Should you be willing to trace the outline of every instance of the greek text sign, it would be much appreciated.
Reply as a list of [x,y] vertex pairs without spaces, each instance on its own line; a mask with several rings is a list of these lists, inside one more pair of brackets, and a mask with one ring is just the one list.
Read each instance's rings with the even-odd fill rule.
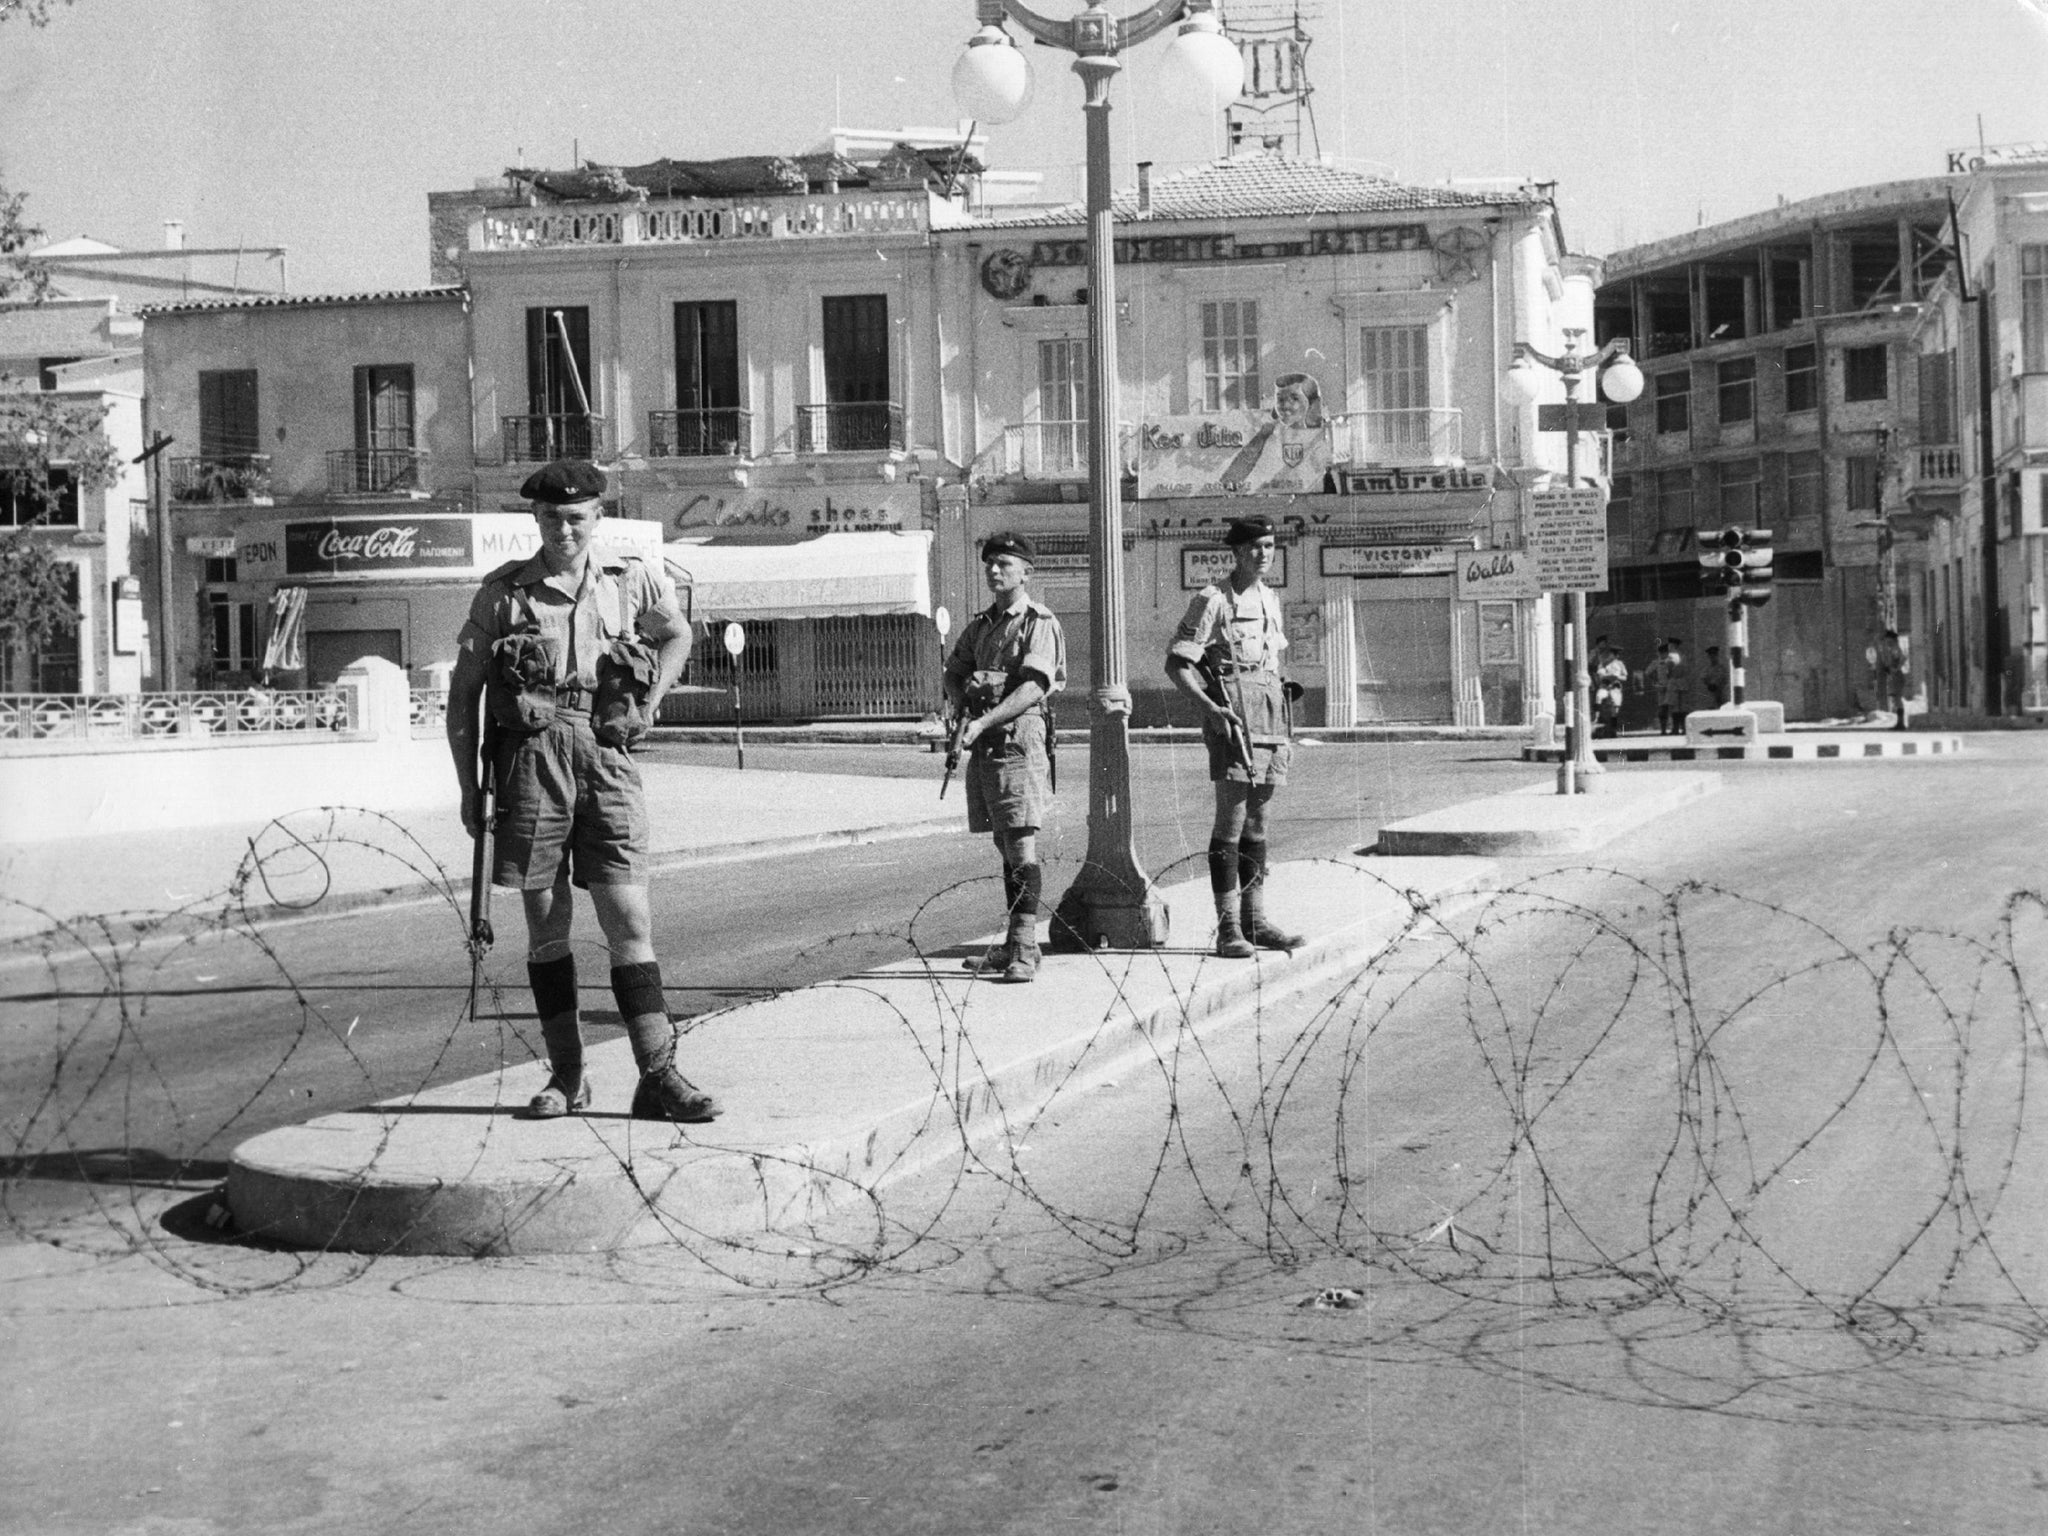
[[[1181,585],[1183,590],[1200,590],[1216,580],[1229,575],[1235,567],[1234,552],[1228,547],[1184,546],[1181,551]],[[1274,563],[1263,579],[1270,588],[1283,589],[1288,586],[1287,561],[1287,547],[1276,547]]]
[[[1316,230],[1305,239],[1251,241],[1231,232],[1166,236],[1139,236],[1114,239],[1114,261],[1119,264],[1186,263],[1289,259],[1313,256],[1364,255],[1432,249],[1428,230],[1422,224],[1404,224]],[[1027,258],[1030,266],[1085,266],[1087,245],[1082,239],[1035,241]]]
[[384,517],[362,520],[285,523],[284,549],[286,574],[339,576],[423,570],[469,569],[473,562],[469,518]]
[[1456,597],[1467,601],[1538,597],[1541,592],[1533,558],[1523,550],[1481,550],[1462,555],[1457,568]]
[[[480,514],[475,517],[476,545],[475,568],[486,572],[508,560],[530,558],[539,548],[538,526],[533,516],[520,514]],[[662,525],[651,520],[618,518],[607,515],[600,520],[592,541],[593,550],[601,554],[632,554],[658,566],[662,559]]]
[[1463,547],[1432,545],[1325,545],[1320,550],[1321,574],[1327,577],[1344,576],[1369,579],[1451,574],[1456,570],[1459,559],[1469,552]]
[[1595,486],[1541,490],[1530,495],[1530,516],[1527,541],[1541,589],[1550,592],[1605,592],[1608,588],[1608,560],[1605,493]]

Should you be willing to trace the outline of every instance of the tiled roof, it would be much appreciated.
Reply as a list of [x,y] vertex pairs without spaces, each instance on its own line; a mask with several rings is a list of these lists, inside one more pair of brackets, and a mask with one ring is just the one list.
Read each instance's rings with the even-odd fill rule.
[[[1546,205],[1550,198],[1529,185],[1492,192],[1400,183],[1383,177],[1265,152],[1217,161],[1155,181],[1151,187],[1148,210],[1140,213],[1135,189],[1114,194],[1112,212],[1119,223],[1235,217],[1275,217]],[[1072,225],[1086,221],[1085,205],[1076,203],[1034,214],[987,221],[998,226]]]
[[314,307],[334,307],[378,303],[424,303],[463,299],[467,289],[451,285],[417,289],[367,291],[350,293],[291,295],[253,295],[146,306],[135,311],[140,317],[163,315],[266,308]]

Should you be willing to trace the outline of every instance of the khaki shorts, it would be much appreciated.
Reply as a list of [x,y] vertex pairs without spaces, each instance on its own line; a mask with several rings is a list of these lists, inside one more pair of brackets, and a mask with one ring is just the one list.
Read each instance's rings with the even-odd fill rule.
[[646,881],[649,828],[638,766],[626,751],[597,742],[587,714],[560,714],[553,723],[531,735],[500,734],[496,758],[499,791],[494,829],[493,884],[525,890],[548,889],[559,882],[566,859],[575,885],[636,884]]
[[1228,781],[1278,787],[1285,784],[1292,755],[1292,741],[1255,742],[1252,751],[1253,767],[1248,771],[1233,745],[1230,733],[1220,728],[1211,729],[1205,721],[1203,731],[1208,757],[1209,777],[1212,782]]
[[1046,748],[1046,723],[1044,715],[1030,712],[976,741],[966,768],[965,782],[970,832],[981,833],[1030,830],[1044,825],[1052,803],[1050,764]]

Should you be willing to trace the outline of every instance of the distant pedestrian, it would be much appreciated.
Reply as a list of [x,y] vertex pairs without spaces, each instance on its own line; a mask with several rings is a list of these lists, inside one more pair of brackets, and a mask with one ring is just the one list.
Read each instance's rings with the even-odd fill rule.
[[1678,638],[1672,637],[1660,643],[1657,656],[1650,669],[1649,684],[1654,692],[1658,714],[1658,730],[1661,735],[1677,734],[1682,728],[1687,692],[1687,681],[1681,643]]
[[1275,791],[1285,783],[1291,760],[1291,700],[1280,668],[1287,643],[1280,601],[1263,578],[1276,559],[1277,543],[1273,521],[1261,514],[1232,519],[1225,539],[1233,554],[1233,568],[1194,595],[1169,647],[1164,666],[1176,686],[1200,705],[1216,807],[1207,857],[1217,916],[1215,954],[1225,958],[1249,958],[1260,948],[1293,951],[1303,936],[1282,931],[1266,917],[1263,898],[1268,871],[1268,809]]
[[473,836],[480,834],[478,704],[488,704],[497,804],[492,882],[520,889],[528,933],[527,967],[551,1070],[547,1085],[527,1106],[532,1119],[583,1113],[593,1097],[584,1066],[576,962],[570,943],[574,885],[586,888],[609,950],[611,987],[641,1075],[629,1112],[635,1118],[694,1123],[715,1117],[716,1102],[675,1071],[676,1038],[652,941],[647,819],[640,775],[630,752],[686,661],[690,634],[671,580],[659,565],[592,552],[607,478],[590,462],[562,459],[537,470],[521,487],[540,529],[536,554],[501,566],[486,576],[460,634],[447,707],[447,734],[460,786],[463,823]]
[[965,778],[970,832],[991,834],[1001,859],[1007,924],[1005,940],[968,967],[1011,983],[1032,982],[1042,959],[1037,923],[1042,904],[1042,869],[1034,837],[1052,806],[1054,737],[1048,701],[1065,683],[1065,641],[1058,618],[1028,593],[1036,549],[1024,535],[1001,531],[984,540],[980,553],[990,604],[968,620],[944,667],[943,688],[955,717],[965,717],[958,744],[971,753]]
[[1605,636],[1600,636],[1593,647],[1591,678],[1594,727],[1591,734],[1595,739],[1616,737],[1624,699],[1624,692],[1630,676],[1628,666]]
[[1878,693],[1884,707],[1895,710],[1895,730],[1907,730],[1907,696],[1910,686],[1909,676],[1910,662],[1905,646],[1896,629],[1886,628],[1875,646],[1875,667]]
[[1705,665],[1701,678],[1701,686],[1708,696],[1710,709],[1719,710],[1724,707],[1727,696],[1727,682],[1721,647],[1709,644],[1705,649]]

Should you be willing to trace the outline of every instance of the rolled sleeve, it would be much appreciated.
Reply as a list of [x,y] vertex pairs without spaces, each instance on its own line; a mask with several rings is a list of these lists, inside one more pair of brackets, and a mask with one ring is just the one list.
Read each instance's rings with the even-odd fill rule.
[[1168,659],[1200,664],[1216,635],[1219,603],[1212,589],[1195,594],[1179,624],[1167,652]]
[[1018,671],[1037,675],[1048,694],[1057,691],[1064,686],[1065,678],[1057,620],[1039,621],[1027,626],[1028,642],[1018,662]]
[[661,642],[689,631],[673,581],[665,570],[641,562],[631,568],[638,573],[637,590],[634,595],[638,611],[637,626],[642,634],[652,641]]
[[496,583],[487,583],[479,589],[472,602],[470,611],[456,638],[457,650],[482,654],[505,633],[502,605],[503,589]]

